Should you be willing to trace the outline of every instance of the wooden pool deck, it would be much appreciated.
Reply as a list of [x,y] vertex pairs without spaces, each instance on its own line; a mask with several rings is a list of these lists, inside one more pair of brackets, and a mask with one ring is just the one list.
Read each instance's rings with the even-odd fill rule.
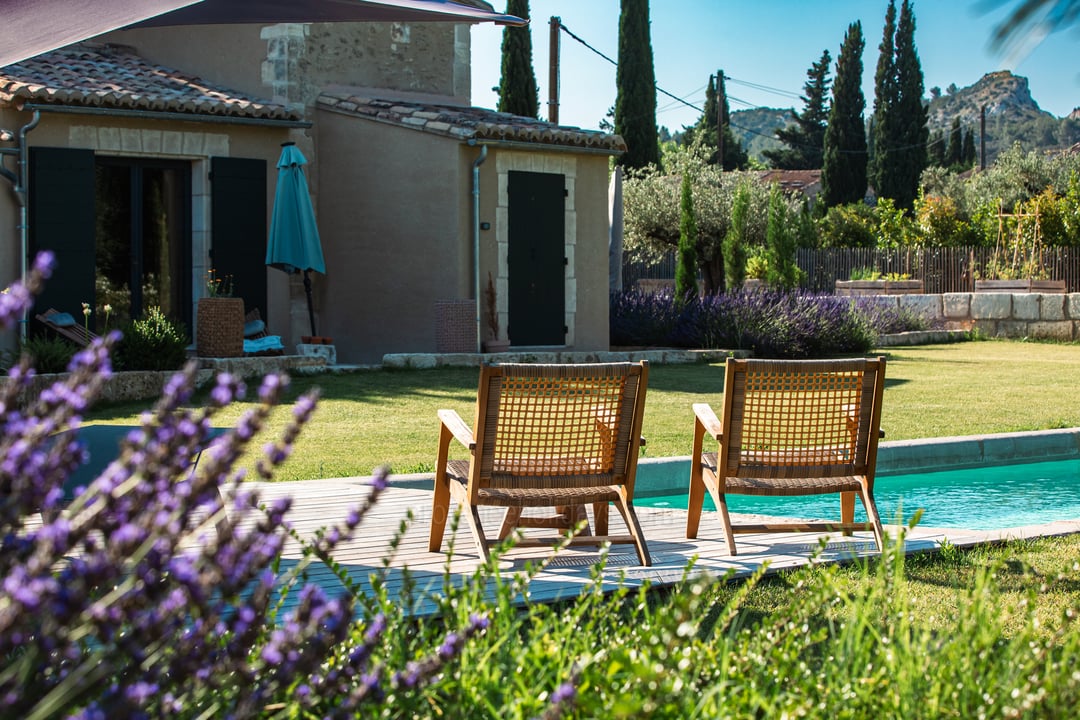
[[[685,510],[636,506],[653,561],[652,567],[641,566],[631,545],[612,546],[601,575],[605,587],[615,589],[620,582],[633,587],[647,581],[654,585],[669,585],[680,581],[692,559],[695,573],[750,575],[767,562],[772,571],[818,562],[841,562],[877,553],[869,531],[848,537],[813,534],[750,534],[736,536],[740,554],[734,558],[727,554],[720,523],[711,511],[704,514],[698,539],[685,539]],[[481,563],[464,521],[458,529],[452,558],[447,553],[452,530],[448,527],[442,553],[428,552],[427,545],[432,491],[391,485],[361,524],[354,539],[337,547],[332,556],[366,592],[373,577],[383,576],[391,598],[402,590],[406,566],[415,590],[411,600],[415,614],[424,615],[434,610],[433,596],[439,595],[447,572],[455,583],[468,583]],[[366,478],[259,483],[263,502],[287,495],[294,499],[289,519],[300,537],[312,538],[317,530],[343,520],[351,508],[365,498],[371,489]],[[575,597],[590,585],[592,569],[600,555],[592,548],[567,548],[558,553],[530,582],[530,596],[533,601],[546,602]],[[961,547],[1000,540],[1080,532],[1080,520],[999,531],[917,528],[908,532],[907,552],[935,551],[944,540]],[[500,574],[504,576],[524,569],[526,564],[551,557],[547,548],[523,548],[509,551],[500,561]],[[345,592],[338,578],[318,561],[308,568],[307,577],[335,597]],[[502,511],[485,507],[481,515],[486,525],[497,527]],[[285,549],[285,565],[300,559],[299,544],[291,539]],[[402,523],[411,514],[411,519],[393,555],[390,546]],[[620,516],[611,513],[612,533],[623,532]],[[886,527],[891,535],[897,528]]]

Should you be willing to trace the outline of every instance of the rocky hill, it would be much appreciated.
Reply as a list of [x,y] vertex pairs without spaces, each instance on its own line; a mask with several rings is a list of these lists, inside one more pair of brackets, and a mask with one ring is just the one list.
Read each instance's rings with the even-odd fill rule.
[[[1080,141],[1080,108],[1074,109],[1067,118],[1059,118],[1041,109],[1031,95],[1027,78],[1004,71],[988,73],[973,85],[961,89],[952,84],[943,94],[938,88],[930,88],[928,125],[931,131],[940,130],[947,134],[955,117],[959,117],[963,127],[972,129],[979,137],[981,108],[986,106],[987,161],[991,162],[997,153],[1017,142],[1027,149],[1047,149],[1066,148]],[[751,156],[761,161],[763,149],[780,146],[777,141],[769,139],[774,131],[786,121],[790,109],[757,108],[750,110],[733,111],[731,115],[733,129]],[[868,98],[868,104],[872,106],[872,98]]]

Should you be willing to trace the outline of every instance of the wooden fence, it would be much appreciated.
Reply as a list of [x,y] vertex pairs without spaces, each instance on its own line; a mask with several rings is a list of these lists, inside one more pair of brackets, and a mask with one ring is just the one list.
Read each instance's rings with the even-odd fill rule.
[[[924,280],[925,293],[968,292],[973,291],[975,277],[991,258],[995,249],[983,247],[951,247],[947,248],[923,248],[879,249],[855,248],[798,249],[797,264],[804,274],[803,288],[814,292],[833,293],[835,280],[848,280],[856,269],[872,268],[884,274],[894,273]],[[1049,247],[1041,251],[1042,266],[1048,279],[1065,280],[1067,292],[1080,292],[1080,247]],[[626,260],[623,266],[623,286],[632,288],[638,279],[669,279],[675,276],[676,257],[674,250],[654,264]]]

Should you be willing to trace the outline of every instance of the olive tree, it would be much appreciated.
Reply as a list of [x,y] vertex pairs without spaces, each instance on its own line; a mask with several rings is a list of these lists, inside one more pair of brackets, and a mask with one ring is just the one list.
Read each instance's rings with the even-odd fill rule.
[[[630,257],[644,261],[653,261],[665,256],[678,247],[680,231],[681,178],[685,173],[694,178],[693,206],[697,229],[696,251],[706,294],[714,294],[724,289],[724,269],[722,243],[730,228],[732,200],[739,183],[746,182],[750,195],[749,211],[746,226],[746,248],[764,248],[767,222],[769,187],[752,172],[723,172],[718,166],[708,164],[709,149],[696,144],[686,147],[677,147],[664,157],[664,172],[653,165],[629,174],[624,184],[624,251]],[[785,199],[793,207],[798,203]]]

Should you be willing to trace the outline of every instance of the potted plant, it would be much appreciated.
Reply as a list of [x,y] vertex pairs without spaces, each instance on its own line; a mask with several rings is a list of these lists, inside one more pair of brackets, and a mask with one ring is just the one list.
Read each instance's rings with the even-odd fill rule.
[[232,280],[230,276],[220,277],[213,268],[207,272],[205,285],[207,296],[198,300],[196,323],[196,354],[200,357],[238,357],[243,355],[244,323],[244,303],[242,298],[232,297]]
[[497,300],[497,293],[492,275],[489,271],[487,288],[484,293],[485,299],[485,316],[489,336],[483,343],[485,352],[491,353],[504,352],[508,351],[510,344],[509,339],[500,339],[500,330]]

